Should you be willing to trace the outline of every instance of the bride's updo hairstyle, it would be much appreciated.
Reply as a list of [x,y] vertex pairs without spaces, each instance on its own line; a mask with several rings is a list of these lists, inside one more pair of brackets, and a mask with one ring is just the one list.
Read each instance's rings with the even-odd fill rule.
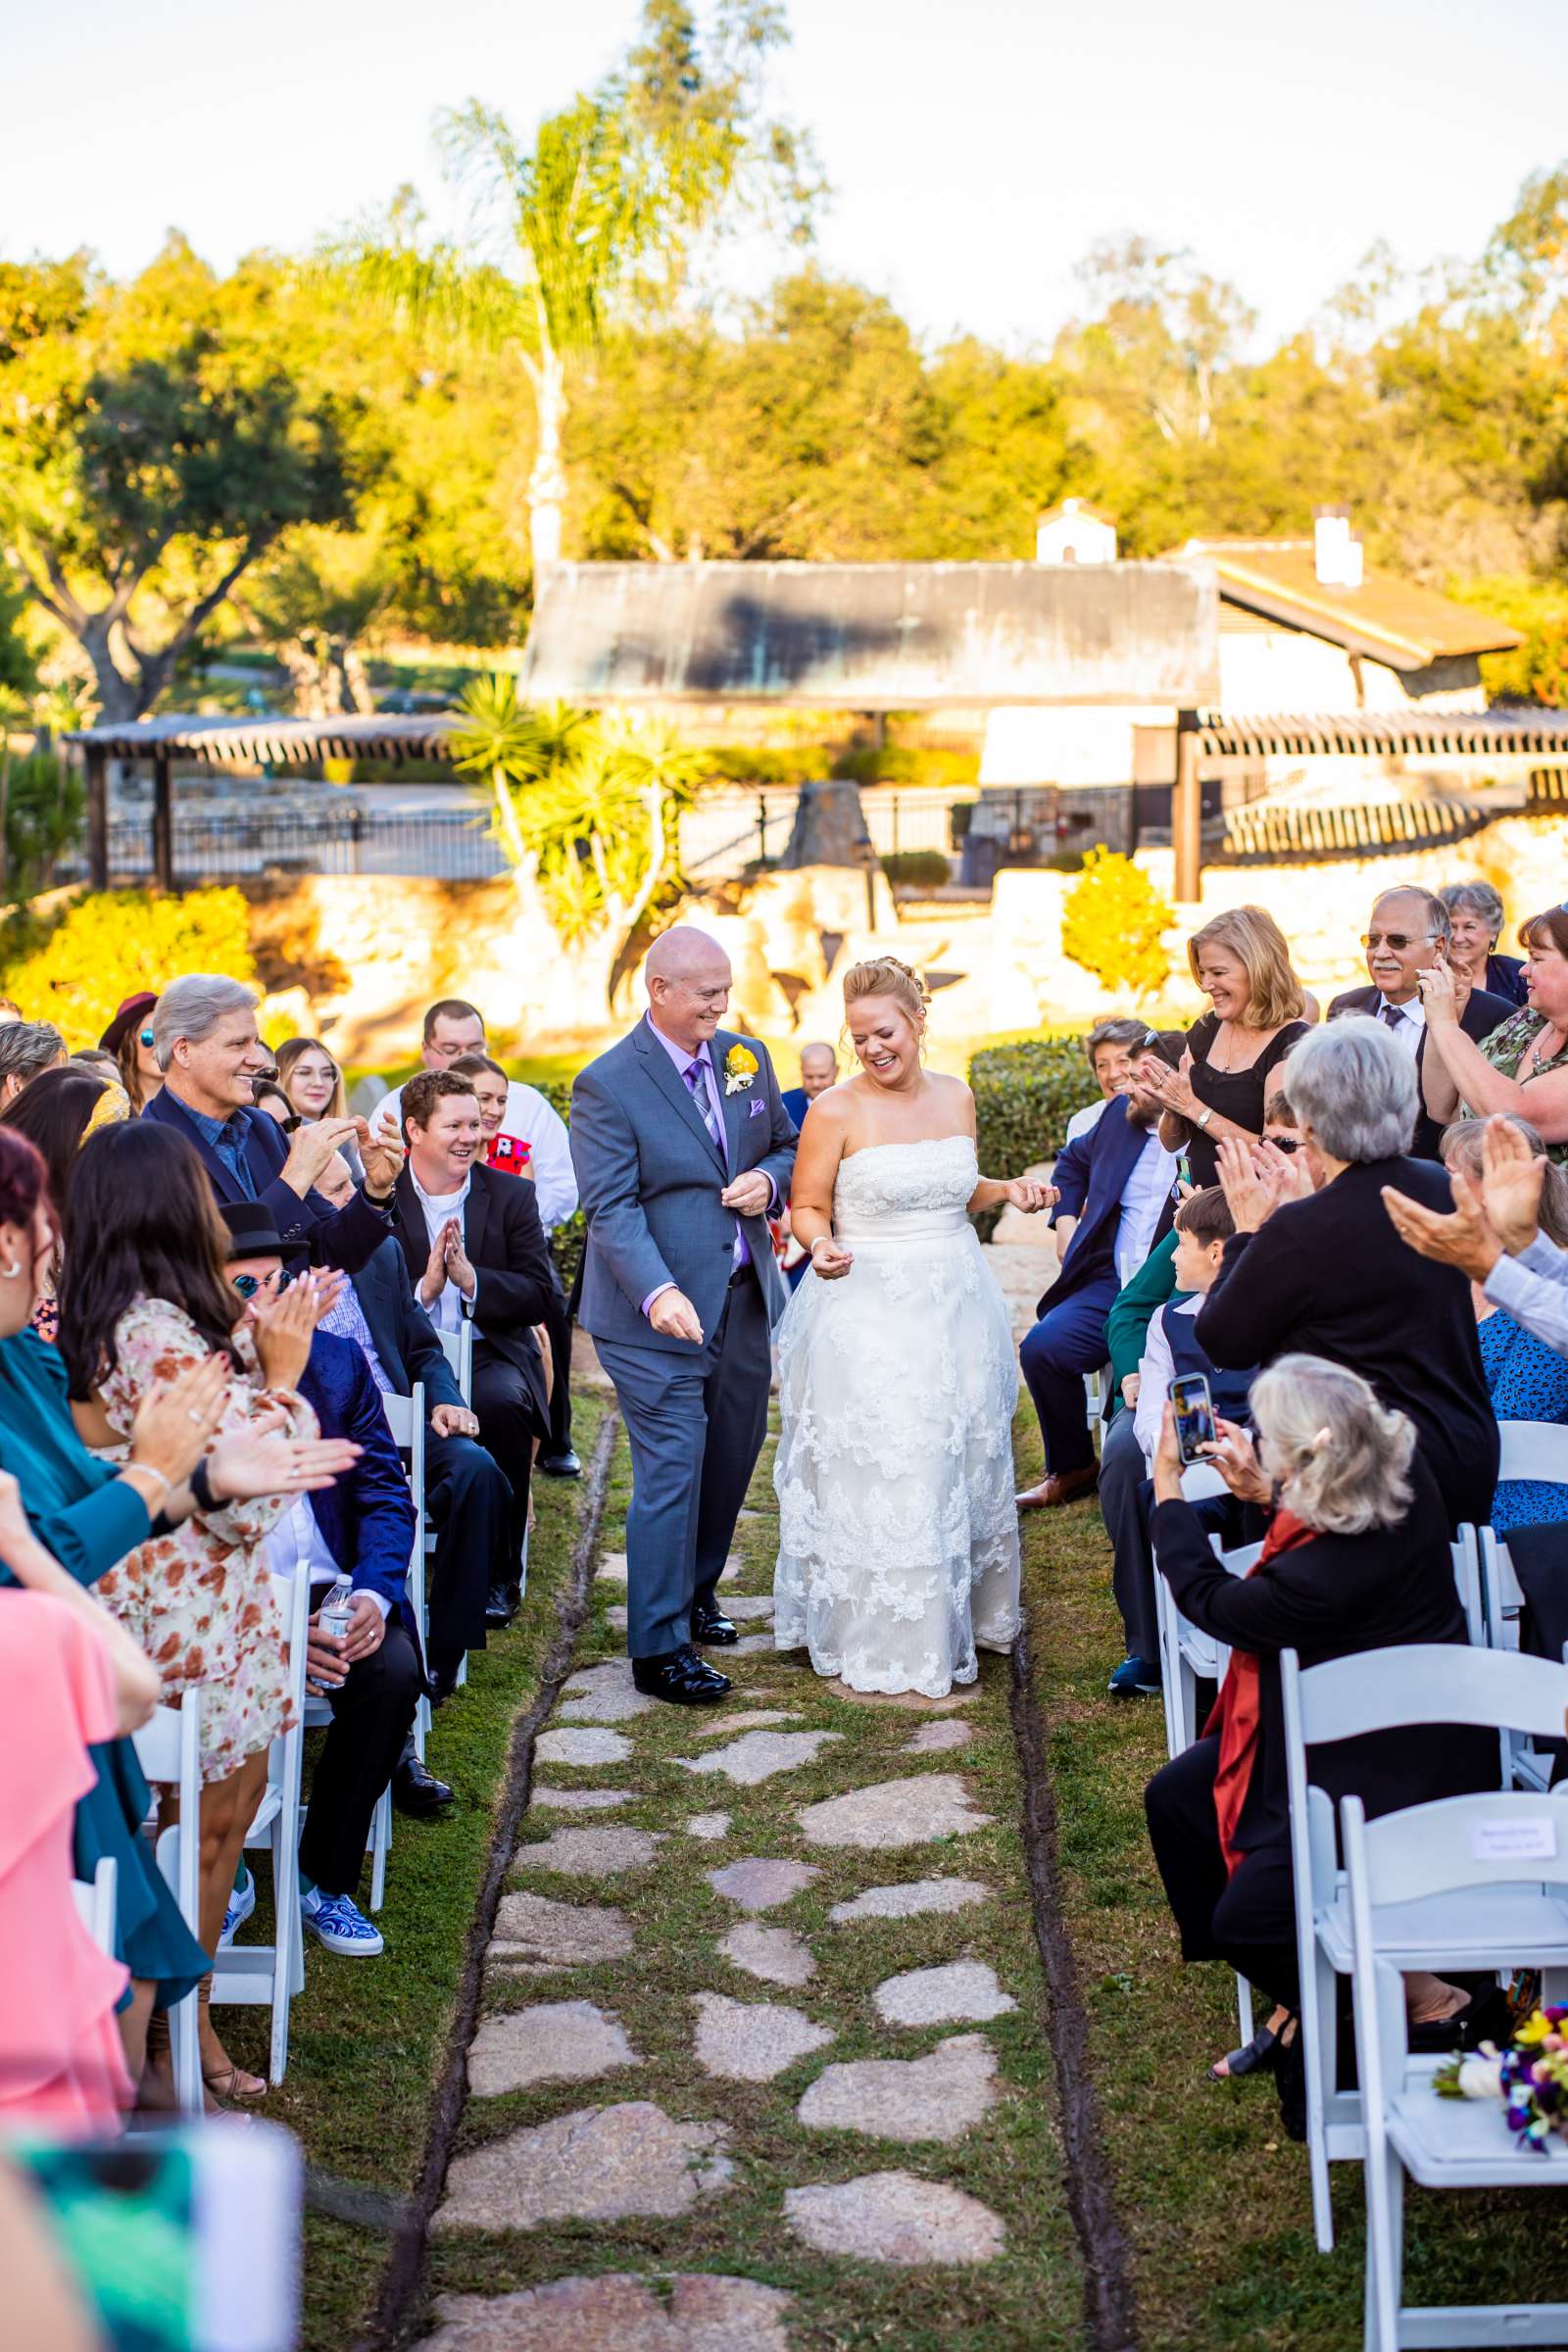
[[910,967],[896,957],[884,956],[858,961],[847,973],[843,982],[846,1016],[857,1002],[869,997],[886,997],[897,1003],[907,1016],[917,1036],[923,1035],[930,999],[922,981]]

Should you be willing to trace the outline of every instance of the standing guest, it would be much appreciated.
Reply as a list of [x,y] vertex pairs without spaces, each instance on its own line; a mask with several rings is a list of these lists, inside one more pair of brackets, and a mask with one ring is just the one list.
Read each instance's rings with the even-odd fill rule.
[[831,1045],[823,1042],[810,1042],[801,1048],[799,1057],[801,1083],[798,1087],[783,1091],[781,1098],[785,1109],[799,1132],[810,1102],[837,1083],[839,1076],[837,1053]]
[[1146,1054],[1140,1064],[1145,1085],[1154,1093],[1160,1105],[1160,1140],[1168,1151],[1185,1154],[1192,1182],[1201,1190],[1217,1182],[1216,1147],[1226,1139],[1254,1143],[1261,1133],[1271,1077],[1305,1029],[1303,991],[1290,963],[1288,945],[1271,916],[1261,907],[1243,906],[1215,916],[1188,940],[1188,960],[1195,980],[1213,1007],[1189,1030],[1179,1069],[1172,1071],[1155,1055]]
[[[1411,885],[1386,890],[1375,902],[1363,943],[1371,986],[1342,993],[1329,1004],[1329,1021],[1350,1014],[1367,1014],[1381,1021],[1411,1057],[1417,1073],[1418,1098],[1424,1090],[1428,1100],[1418,1102],[1418,1121],[1409,1149],[1415,1157],[1436,1160],[1441,1156],[1441,1129],[1453,1114],[1454,1101],[1433,1112],[1432,1089],[1443,1084],[1443,1070],[1429,1051],[1429,1022],[1423,974],[1445,971],[1449,934],[1448,910],[1442,900],[1422,887]],[[1486,1039],[1514,1009],[1510,1002],[1461,983],[1454,992],[1455,1016],[1472,1039]]]
[[[528,1146],[528,1172],[535,1182],[538,1212],[547,1239],[577,1210],[578,1190],[565,1124],[539,1089],[508,1079],[506,1110],[498,1132]],[[544,1474],[571,1479],[580,1475],[581,1463],[572,1446],[570,1395],[571,1312],[558,1278],[553,1277],[550,1312],[544,1317],[553,1362],[561,1370],[551,1389],[549,1433],[537,1458]],[[429,1006],[423,1020],[421,1062],[425,1070],[446,1071],[460,1057],[487,1054],[486,1023],[477,1008],[464,1000],[443,1000]],[[375,1132],[400,1136],[402,1088],[391,1091],[376,1107]]]
[[[363,1142],[364,1122],[320,1119],[285,1138],[275,1122],[255,1107],[254,1080],[271,1064],[257,1033],[255,994],[221,975],[186,975],[172,982],[159,1000],[152,1021],[165,1086],[141,1114],[194,1145],[220,1203],[248,1199],[265,1200],[290,1252],[352,1272],[362,1265],[391,1231],[393,1186],[404,1154],[395,1141]],[[339,1142],[351,1137],[362,1141],[366,1174],[365,1188],[336,1212],[313,1188]]]
[[[317,1329],[298,1387],[325,1438],[359,1449],[353,1467],[328,1490],[297,1497],[268,1535],[265,1554],[273,1577],[306,1576],[318,1601],[309,1614],[307,1680],[326,1691],[333,1717],[316,1763],[298,1855],[303,1927],[329,1950],[355,1957],[376,1956],[384,1949],[382,1936],[354,1902],[374,1813],[408,1740],[421,1689],[418,1638],[408,1600],[407,1572],[416,1522],[408,1483],[368,1359],[352,1342]],[[253,1300],[277,1297],[283,1246],[270,1213],[258,1203],[227,1204],[228,1279]],[[353,1594],[348,1632],[342,1637],[319,1625],[319,1597],[342,1574],[350,1579]]]
[[139,1114],[160,1091],[165,1080],[156,1054],[151,1016],[158,1001],[156,993],[144,991],[125,997],[100,1039],[100,1049],[114,1055],[133,1112]]
[[[219,1383],[219,1433],[241,1441],[283,1429],[294,1460],[312,1473],[296,1489],[326,1484],[355,1460],[353,1447],[318,1444],[315,1415],[297,1393],[317,1320],[330,1294],[314,1274],[247,1316],[240,1313],[225,1274],[227,1235],[195,1153],[179,1137],[142,1118],[95,1135],[82,1149],[71,1185],[59,1339],[79,1427],[92,1444],[111,1448],[124,1445],[147,1398],[173,1376],[203,1369]],[[203,1464],[193,1476],[194,1514],[134,1549],[99,1580],[99,1594],[157,1663],[167,1704],[201,1690],[201,1941],[216,1950],[242,1845],[266,1782],[269,1743],[292,1723],[283,1625],[266,1566],[264,1539],[289,1504],[283,1493],[218,1500]],[[215,2097],[259,2098],[267,2086],[228,2060],[204,2000],[202,2074]]]
[[[79,1148],[89,1132],[123,1121],[130,1114],[127,1101],[118,1082],[111,1086],[86,1071],[70,1064],[44,1072],[0,1114],[0,1123],[26,1137],[40,1152],[45,1164],[48,1196],[58,1219],[66,1215],[71,1176]],[[59,1245],[57,1238],[32,1324],[45,1340],[55,1340],[58,1324]]]
[[59,1065],[69,1058],[61,1032],[50,1023],[21,1021],[0,1026],[0,1110],[17,1099],[25,1087],[44,1071]]
[[1283,1082],[1299,1120],[1303,1149],[1257,1178],[1249,1153],[1221,1152],[1222,1177],[1238,1229],[1196,1325],[1198,1340],[1216,1363],[1236,1369],[1298,1351],[1340,1362],[1367,1379],[1388,1408],[1408,1414],[1453,1525],[1484,1522],[1496,1477],[1498,1440],[1485,1389],[1467,1283],[1451,1268],[1396,1252],[1383,1194],[1390,1187],[1432,1208],[1448,1207],[1450,1186],[1440,1166],[1406,1155],[1417,1107],[1413,1057],[1387,1027],[1363,1016],[1335,1019],[1307,1034],[1291,1054]]
[[1060,1272],[1037,1306],[1038,1319],[1022,1343],[1019,1358],[1044,1436],[1046,1472],[1041,1482],[1017,1495],[1018,1508],[1055,1507],[1094,1490],[1098,1477],[1093,1441],[1085,1413],[1083,1379],[1106,1364],[1105,1322],[1119,1286],[1136,1272],[1170,1220],[1176,1160],[1159,1139],[1160,1099],[1143,1074],[1155,1057],[1148,1055],[1124,1092],[1108,1102],[1100,1121],[1061,1152],[1053,1171],[1057,1200],[1053,1218],[1059,1246],[1067,1233]]
[[[308,1124],[325,1118],[341,1123],[349,1119],[344,1073],[319,1039],[295,1037],[284,1042],[277,1054],[277,1080],[297,1124]],[[357,1182],[363,1179],[363,1169],[355,1138],[346,1136],[338,1147]]]
[[1439,895],[1449,915],[1448,962],[1465,984],[1520,1005],[1527,1004],[1523,960],[1496,953],[1505,911],[1501,897],[1491,884],[1478,879],[1445,887]]
[[505,1589],[514,1611],[519,1602],[533,1446],[550,1430],[544,1367],[532,1327],[546,1319],[552,1297],[551,1271],[534,1188],[481,1165],[479,1106],[469,1085],[446,1072],[426,1071],[410,1081],[402,1095],[409,1157],[396,1189],[396,1223],[412,1285],[437,1331],[457,1332],[466,1318],[474,1323],[473,1398],[482,1444],[500,1465],[512,1490]]
[[1150,1035],[1147,1022],[1123,1016],[1112,1016],[1096,1023],[1084,1042],[1089,1067],[1100,1090],[1100,1098],[1070,1114],[1063,1141],[1069,1145],[1099,1122],[1106,1102],[1127,1089],[1137,1057]]
[[1526,1008],[1506,1006],[1490,1032],[1481,1030],[1470,1017],[1477,996],[1461,1001],[1451,973],[1440,967],[1421,974],[1422,997],[1433,1049],[1425,1074],[1426,1106],[1435,1121],[1446,1122],[1456,1115],[1519,1114],[1544,1139],[1553,1161],[1568,1161],[1568,905],[1534,917],[1521,927],[1520,938],[1530,954],[1525,973]]

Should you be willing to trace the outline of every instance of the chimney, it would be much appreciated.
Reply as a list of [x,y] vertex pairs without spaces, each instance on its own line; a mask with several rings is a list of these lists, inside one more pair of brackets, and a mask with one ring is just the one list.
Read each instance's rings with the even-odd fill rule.
[[1351,536],[1348,507],[1334,506],[1315,509],[1313,537],[1315,577],[1319,585],[1359,588],[1364,577],[1364,553],[1361,543]]

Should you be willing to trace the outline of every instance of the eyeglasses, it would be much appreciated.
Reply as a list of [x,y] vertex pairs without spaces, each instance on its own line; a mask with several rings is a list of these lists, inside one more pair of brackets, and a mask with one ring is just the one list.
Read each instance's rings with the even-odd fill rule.
[[239,1273],[231,1277],[232,1287],[243,1299],[249,1300],[258,1293],[262,1286],[261,1278],[249,1273]]
[[139,1032],[138,1041],[141,1046],[149,1049],[153,1048],[155,1041],[154,1033],[151,1028],[144,1028]]
[[1360,943],[1364,949],[1371,949],[1384,944],[1396,952],[1401,952],[1415,945],[1428,945],[1429,941],[1418,941],[1414,936],[1396,932],[1378,932],[1374,931],[1362,936]]

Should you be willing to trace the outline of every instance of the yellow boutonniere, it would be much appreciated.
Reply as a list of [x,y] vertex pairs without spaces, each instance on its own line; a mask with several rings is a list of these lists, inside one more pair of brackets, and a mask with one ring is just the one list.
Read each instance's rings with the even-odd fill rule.
[[730,1049],[725,1058],[725,1094],[729,1095],[749,1089],[760,1067],[757,1056],[745,1045],[736,1045]]

